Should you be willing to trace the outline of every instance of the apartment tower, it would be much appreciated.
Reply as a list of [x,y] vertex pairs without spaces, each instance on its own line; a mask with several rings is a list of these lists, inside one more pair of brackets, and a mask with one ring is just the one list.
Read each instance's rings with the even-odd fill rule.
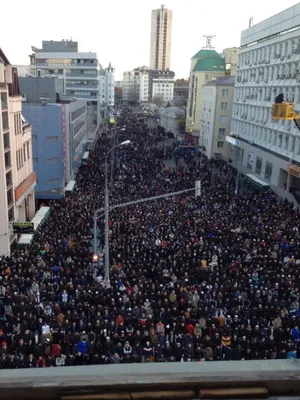
[[167,9],[162,5],[160,9],[152,10],[151,25],[151,32],[150,55],[150,69],[155,70],[170,70],[171,56],[171,46],[172,24],[172,11]]

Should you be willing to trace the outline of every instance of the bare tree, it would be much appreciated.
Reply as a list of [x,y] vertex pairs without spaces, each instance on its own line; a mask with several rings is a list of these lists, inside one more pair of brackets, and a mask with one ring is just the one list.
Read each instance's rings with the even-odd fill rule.
[[128,101],[132,103],[137,103],[139,99],[139,98],[136,88],[132,88],[129,90],[128,97]]
[[179,132],[182,134],[186,133],[185,132],[186,120],[185,114],[179,113],[177,113],[175,118]]
[[153,97],[152,100],[155,105],[159,107],[162,107],[163,103],[164,105],[164,100],[163,96],[159,95],[157,95]]

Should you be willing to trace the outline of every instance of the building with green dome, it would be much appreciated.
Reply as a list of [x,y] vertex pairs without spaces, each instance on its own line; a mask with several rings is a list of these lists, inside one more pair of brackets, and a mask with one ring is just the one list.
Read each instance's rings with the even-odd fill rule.
[[219,53],[212,49],[202,49],[195,54],[191,59],[189,93],[186,120],[186,126],[187,132],[192,126],[192,134],[199,137],[201,122],[202,105],[203,101],[202,86],[218,78],[226,75],[226,67],[225,60]]

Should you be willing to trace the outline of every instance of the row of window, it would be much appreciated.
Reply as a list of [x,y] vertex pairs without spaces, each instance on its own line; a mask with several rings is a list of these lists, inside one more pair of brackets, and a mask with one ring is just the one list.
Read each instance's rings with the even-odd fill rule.
[[280,41],[272,45],[266,46],[259,49],[254,49],[239,55],[238,67],[250,66],[254,65],[267,64],[274,60],[278,60],[282,61],[286,59],[290,59],[294,54],[299,54],[299,38],[286,40],[283,36],[281,43]]
[[274,101],[278,94],[283,93],[285,101],[300,102],[300,87],[296,85],[290,86],[278,85],[274,87],[262,86],[261,85],[258,87],[235,87],[235,102],[247,102],[248,100],[257,101]]
[[71,113],[71,118],[72,122],[83,114],[85,113],[86,109],[86,107],[84,106],[76,110]]
[[18,135],[22,133],[22,125],[21,116],[19,112],[18,114],[14,114],[14,123],[15,131],[15,135]]
[[[238,132],[241,136],[246,138],[251,141],[262,144],[265,147],[269,148],[274,147],[276,150],[290,152],[300,154],[300,141],[296,137],[279,131],[260,127],[257,130],[257,126],[247,123],[233,119],[232,130],[234,132]],[[298,144],[296,149],[296,144],[297,140],[298,140]]]
[[96,80],[70,80],[68,79],[66,83],[67,86],[72,85],[79,85],[86,86],[84,85],[91,86],[98,86],[99,82]]
[[98,93],[96,92],[80,91],[70,91],[71,94],[77,96],[82,96],[87,97],[85,96],[97,97],[98,95]]
[[[267,161],[266,160],[266,164],[264,174],[264,178],[269,181],[271,180],[272,172],[273,168],[273,164],[271,162]],[[262,166],[263,162],[262,158],[257,156],[256,158],[255,169],[255,173],[260,176],[262,171]],[[250,152],[249,151],[247,162],[247,166],[249,169],[253,169],[254,163],[254,157],[252,153]]]
[[239,72],[237,76],[237,82],[244,83],[254,83],[258,84],[263,82],[266,83],[279,80],[293,79],[297,79],[297,81],[300,81],[300,62],[290,62],[285,63],[281,63],[277,65],[252,68],[251,69]]
[[30,141],[28,141],[23,144],[23,148],[20,149],[16,151],[16,158],[17,170],[18,170],[23,167],[25,161],[26,162],[30,157]]

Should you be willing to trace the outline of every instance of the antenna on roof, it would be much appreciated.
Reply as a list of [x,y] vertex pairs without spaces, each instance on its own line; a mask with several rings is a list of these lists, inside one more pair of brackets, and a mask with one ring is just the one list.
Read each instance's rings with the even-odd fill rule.
[[254,24],[254,20],[253,15],[251,18],[250,16],[249,23],[249,28],[253,26]]
[[213,44],[214,40],[214,38],[217,36],[215,35],[203,35],[204,47],[203,45],[202,49],[213,50],[215,48]]

